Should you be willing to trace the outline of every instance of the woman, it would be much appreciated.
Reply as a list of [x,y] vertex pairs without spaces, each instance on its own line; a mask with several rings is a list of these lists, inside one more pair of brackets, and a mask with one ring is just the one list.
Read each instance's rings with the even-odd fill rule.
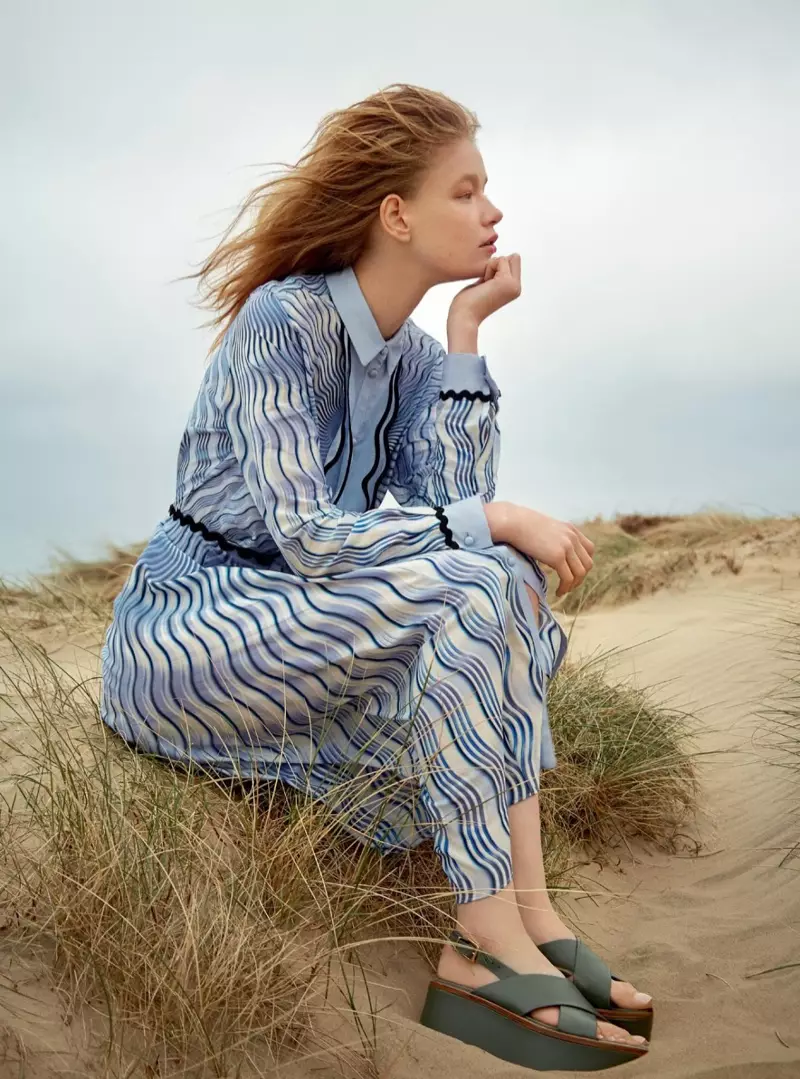
[[[542,561],[560,574],[559,595],[578,585],[592,565],[593,545],[577,528],[521,506],[493,501],[499,444],[497,388],[477,347],[481,322],[520,294],[520,256],[494,257],[501,213],[488,198],[475,115],[439,92],[398,84],[322,119],[309,151],[286,174],[251,193],[239,214],[258,203],[257,219],[240,236],[223,240],[201,270],[221,326],[179,449],[175,502],[161,521],[117,600],[103,651],[102,720],[138,749],[232,775],[277,777],[331,803],[348,829],[383,852],[416,846],[430,835],[455,894],[457,926],[480,951],[455,932],[442,952],[422,1021],[507,1058],[541,1067],[606,1067],[644,1054],[652,1015],[647,999],[619,980],[565,927],[549,903],[542,865],[538,797],[540,769],[555,765],[546,712],[546,683],[562,661],[567,640],[547,607]],[[448,352],[409,318],[428,289],[439,283],[475,279],[452,300],[447,323]],[[388,492],[400,508],[380,508]]]

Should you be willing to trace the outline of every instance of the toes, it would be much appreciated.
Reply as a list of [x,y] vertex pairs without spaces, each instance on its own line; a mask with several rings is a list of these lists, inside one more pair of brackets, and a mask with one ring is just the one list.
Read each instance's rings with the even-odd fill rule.
[[599,1022],[597,1028],[597,1037],[602,1040],[606,1040],[618,1042],[640,1044],[646,1044],[646,1039],[640,1035],[632,1035],[627,1031],[622,1028],[606,1022]]
[[637,991],[634,986],[626,982],[620,982],[614,981],[612,984],[611,996],[614,1003],[619,1007],[634,1009],[642,1009],[646,1008],[650,1005],[652,998],[648,995]]

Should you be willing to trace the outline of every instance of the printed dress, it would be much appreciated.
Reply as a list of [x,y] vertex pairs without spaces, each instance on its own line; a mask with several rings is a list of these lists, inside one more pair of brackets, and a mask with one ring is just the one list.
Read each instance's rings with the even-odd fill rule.
[[[276,778],[329,802],[349,831],[384,852],[416,846],[430,837],[459,902],[495,893],[511,879],[508,805],[538,791],[541,769],[556,765],[547,717],[546,686],[563,659],[567,638],[546,604],[544,575],[535,561],[491,540],[482,504],[494,496],[499,443],[498,390],[481,355],[449,354],[410,319],[387,341],[381,334],[351,267],[334,273],[294,275],[253,290],[207,364],[179,449],[175,498],[117,597],[102,652],[101,718],[137,750],[201,766],[222,775]],[[523,582],[532,585],[541,600],[538,626]],[[382,506],[388,492],[398,505]]]

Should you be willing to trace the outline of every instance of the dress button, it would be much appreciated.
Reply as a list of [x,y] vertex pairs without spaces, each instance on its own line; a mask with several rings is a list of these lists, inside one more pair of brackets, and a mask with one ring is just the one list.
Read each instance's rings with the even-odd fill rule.
[[378,369],[374,366],[368,369],[368,377],[372,379],[376,378],[378,374]]
[[470,534],[466,534],[463,539],[464,545],[470,547],[475,544],[474,537]]
[[507,567],[513,570],[516,569],[516,562],[513,556],[506,556],[505,561]]

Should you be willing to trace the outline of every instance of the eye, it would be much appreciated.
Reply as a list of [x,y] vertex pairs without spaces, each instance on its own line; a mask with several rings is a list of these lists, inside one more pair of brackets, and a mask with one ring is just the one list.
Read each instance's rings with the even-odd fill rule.
[[462,198],[471,198],[473,193],[471,191],[463,194],[458,197]]

